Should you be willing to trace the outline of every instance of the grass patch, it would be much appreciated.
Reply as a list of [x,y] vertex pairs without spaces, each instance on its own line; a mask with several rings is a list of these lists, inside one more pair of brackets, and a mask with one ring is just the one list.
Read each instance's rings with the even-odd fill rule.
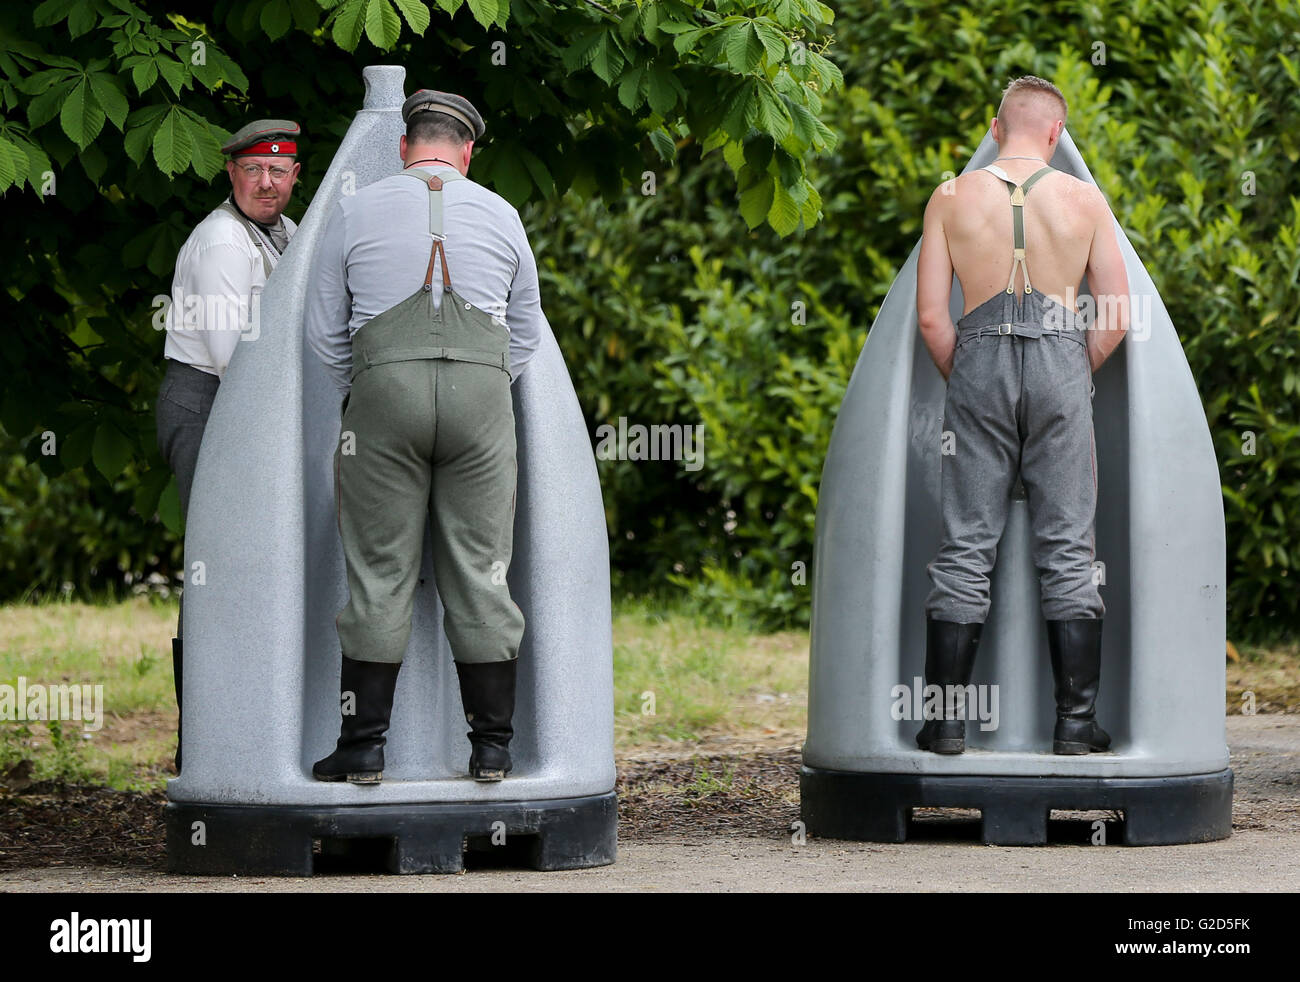
[[74,721],[0,721],[0,776],[25,759],[32,761],[31,780],[97,781],[119,789],[159,788],[165,783],[175,745],[176,716],[170,642],[176,627],[177,603],[142,597],[111,604],[89,604],[60,600],[0,607],[0,682],[16,686],[21,676],[28,685],[103,685],[103,727],[95,732]]
[[1241,714],[1253,706],[1254,713],[1300,713],[1300,643],[1293,642],[1271,646],[1238,645],[1239,660],[1229,660],[1227,666],[1226,710],[1228,714]]
[[680,608],[666,611],[641,600],[618,605],[613,624],[616,745],[622,748],[698,740],[707,734],[803,730],[807,702],[808,640],[802,631],[757,636],[740,627],[719,626],[694,613]]

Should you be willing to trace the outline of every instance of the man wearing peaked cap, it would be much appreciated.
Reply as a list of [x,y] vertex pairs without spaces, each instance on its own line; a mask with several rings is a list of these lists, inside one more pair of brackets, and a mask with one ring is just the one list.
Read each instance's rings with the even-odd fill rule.
[[475,107],[464,97],[451,93],[422,89],[413,94],[405,100],[402,109],[403,121],[409,124],[412,116],[418,112],[432,112],[441,113],[459,121],[469,129],[472,141],[477,142],[483,137],[485,130],[484,122]]
[[[285,120],[259,120],[248,124],[235,133],[223,147],[222,152],[229,157],[227,171],[232,180],[234,203],[243,214],[276,234],[275,242],[281,254],[287,245],[288,238],[284,233],[282,213],[287,203],[300,166],[296,163],[297,141],[300,131],[298,124]],[[253,174],[251,168],[259,163],[291,170],[293,175],[282,175],[278,181],[274,170]],[[241,170],[247,180],[241,184],[237,179]]]
[[[202,436],[219,383],[241,336],[258,337],[257,314],[261,291],[298,226],[283,214],[300,168],[296,160],[300,128],[294,121],[266,119],[249,122],[222,146],[232,194],[197,225],[178,253],[166,321],[165,372],[156,403],[157,440],[161,454],[176,477],[183,518],[187,511]],[[172,643],[178,709],[181,703],[183,616]],[[179,739],[175,767],[181,768]]]
[[512,599],[506,576],[512,555],[516,481],[516,443],[511,387],[549,329],[540,301],[537,267],[518,211],[500,196],[467,178],[473,144],[485,132],[482,117],[466,98],[450,93],[421,89],[401,108],[406,130],[397,147],[406,169],[341,199],[325,228],[307,292],[305,341],[320,356],[342,396],[342,431],[351,434],[350,450],[335,452],[336,494],[350,599],[336,620],[342,655],[340,692],[345,710],[335,751],[312,767],[317,780],[373,784],[382,780],[385,744],[399,670],[408,644],[426,525],[432,534],[434,580],[444,608],[443,625],[455,663],[471,748],[468,772],[477,781],[500,781],[510,770],[518,652],[525,618]]

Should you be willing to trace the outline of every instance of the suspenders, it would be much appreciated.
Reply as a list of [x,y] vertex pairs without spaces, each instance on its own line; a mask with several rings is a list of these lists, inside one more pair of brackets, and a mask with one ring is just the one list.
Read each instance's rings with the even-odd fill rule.
[[[1024,338],[1037,338],[1047,335],[1054,335],[1086,345],[1083,329],[1076,326],[1071,311],[1064,310],[1060,327],[1048,327],[1047,305],[1053,302],[1040,292],[1036,294],[1031,285],[1025,257],[1025,242],[1023,208],[1026,192],[1039,180],[1054,169],[1046,166],[1033,174],[1019,187],[996,164],[983,168],[1006,183],[1010,192],[1013,216],[1014,244],[1012,270],[1005,293],[995,294],[964,315],[958,323],[958,346],[974,338],[990,335],[1013,335]],[[1025,281],[1025,298],[1017,299],[1013,293],[1017,267],[1023,272]]]
[[[471,304],[453,290],[447,261],[443,228],[443,186],[448,181],[466,179],[457,172],[441,175],[418,170],[404,171],[428,187],[430,214],[430,231],[434,240],[423,284],[412,295],[367,321],[353,336],[353,379],[372,366],[405,361],[442,359],[480,364],[498,368],[510,375],[508,328],[495,322],[491,315]],[[440,253],[444,296],[436,311],[432,297],[435,262]]]
[[444,245],[445,237],[443,229],[443,202],[441,191],[445,181],[463,179],[463,175],[455,171],[450,174],[439,176],[423,170],[412,170],[403,172],[427,183],[429,190],[429,211],[430,231],[434,239],[423,288],[424,292],[431,292],[435,259],[441,252],[441,261],[444,293],[452,293],[452,288]]
[[1023,219],[1023,207],[1026,195],[1033,185],[1045,175],[1052,172],[1053,168],[1046,166],[1033,173],[1022,185],[1017,186],[1000,167],[990,164],[983,169],[993,174],[1008,185],[1013,215],[1014,237],[1013,262],[1006,292],[1014,295],[1014,284],[1017,267],[1023,272],[1026,294],[1033,293],[1025,259],[1025,243]]
[[248,220],[229,200],[218,206],[219,210],[223,210],[232,215],[247,232],[262,261],[264,275],[269,278],[274,266],[271,256],[275,256],[277,262],[280,254],[273,244],[259,230],[255,230]]

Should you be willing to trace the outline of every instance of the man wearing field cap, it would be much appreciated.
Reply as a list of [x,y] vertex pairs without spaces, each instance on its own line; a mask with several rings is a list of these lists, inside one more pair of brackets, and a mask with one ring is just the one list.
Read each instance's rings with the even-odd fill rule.
[[[297,161],[299,126],[290,120],[255,120],[237,131],[223,147],[231,195],[197,225],[178,253],[166,321],[165,372],[156,404],[157,444],[177,480],[182,516],[186,515],[202,436],[220,380],[241,337],[256,338],[260,293],[297,227],[284,213],[300,168]],[[181,701],[183,625],[178,625],[178,635],[172,643],[178,709]],[[176,765],[179,772],[181,762],[179,735]]]
[[516,481],[516,447],[511,388],[548,327],[540,302],[536,264],[518,212],[500,196],[466,178],[474,142],[484,134],[484,121],[467,98],[424,89],[407,99],[401,112],[407,128],[397,147],[406,169],[341,199],[325,230],[307,293],[306,340],[324,362],[343,398],[342,428],[355,452],[335,453],[340,528],[350,597],[336,621],[342,649],[341,691],[344,714],[336,750],[312,769],[318,780],[378,783],[398,672],[407,647],[427,520],[432,534],[434,575],[470,732],[470,776],[479,781],[499,781],[510,771],[517,656],[525,621],[505,582],[512,552]]

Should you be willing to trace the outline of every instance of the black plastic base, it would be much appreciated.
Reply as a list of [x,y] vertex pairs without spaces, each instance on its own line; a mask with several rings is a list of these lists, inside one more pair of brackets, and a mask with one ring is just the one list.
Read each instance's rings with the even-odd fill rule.
[[1231,768],[1210,774],[1151,778],[1089,778],[892,774],[833,771],[803,766],[800,774],[802,818],[809,836],[860,841],[906,842],[912,807],[968,808],[981,810],[983,843],[1006,845],[1042,845],[1048,842],[1048,821],[1051,810],[1116,810],[1123,813],[1123,845],[1165,845],[1210,841],[1230,837],[1233,779]]
[[457,873],[463,870],[465,851],[495,853],[517,865],[545,871],[609,865],[615,861],[617,838],[617,799],[613,790],[603,795],[534,801],[337,806],[234,805],[171,802],[165,808],[168,869],[174,873],[309,876],[325,867],[346,865],[352,871],[414,873]]

